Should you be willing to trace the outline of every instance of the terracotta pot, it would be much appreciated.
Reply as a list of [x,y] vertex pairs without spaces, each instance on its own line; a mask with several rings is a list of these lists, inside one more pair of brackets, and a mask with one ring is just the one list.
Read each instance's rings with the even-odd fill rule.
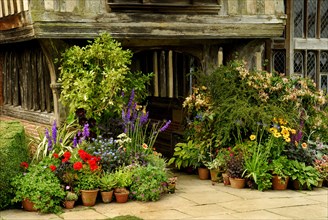
[[211,181],[214,182],[218,182],[219,180],[218,173],[219,175],[219,170],[217,169],[211,169],[210,171]]
[[198,170],[199,179],[204,180],[208,180],[210,176],[210,173],[208,168],[205,168],[199,167]]
[[82,200],[84,206],[93,206],[95,205],[97,196],[99,189],[95,189],[97,190],[81,190],[81,194]]
[[232,188],[236,188],[240,189],[245,187],[246,180],[244,179],[237,178],[233,178],[229,177],[229,180]]
[[23,209],[27,211],[32,211],[30,212],[34,211],[38,211],[34,208],[34,203],[32,202],[28,199],[24,199],[22,202]]
[[128,201],[129,191],[125,192],[114,192],[116,200],[116,202],[121,203],[126,203]]
[[318,181],[317,187],[320,188],[323,186],[323,180],[322,179]]
[[286,177],[285,181],[281,180],[281,178],[279,176],[275,175],[272,178],[272,186],[274,190],[286,190],[288,185],[289,177]]
[[108,192],[107,191],[105,192],[101,192],[102,201],[105,203],[110,203],[112,200],[113,194],[113,190],[112,190]]
[[73,200],[69,201],[64,201],[64,207],[67,209],[73,209],[74,207],[75,201]]
[[298,180],[294,180],[293,183],[293,188],[296,190],[307,190],[308,189],[306,185],[306,184],[301,185],[299,181]]
[[223,180],[224,185],[230,185],[230,182],[229,177],[227,173],[224,173],[222,174]]

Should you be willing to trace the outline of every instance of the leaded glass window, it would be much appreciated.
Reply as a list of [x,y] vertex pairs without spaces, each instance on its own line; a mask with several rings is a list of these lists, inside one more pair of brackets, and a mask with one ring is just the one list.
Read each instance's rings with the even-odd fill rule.
[[315,82],[316,76],[316,54],[314,52],[310,51],[309,51],[307,55],[307,77],[313,79]]
[[298,38],[302,38],[303,36],[303,27],[304,29],[303,22],[304,6],[304,2],[300,0],[295,0],[297,1],[294,1],[293,9],[294,15],[294,37]]
[[321,51],[320,58],[320,72],[324,72],[328,73],[328,52],[323,51],[322,53]]
[[304,74],[303,75],[304,70],[303,66],[304,64],[304,60],[303,53],[300,51],[298,51],[294,53],[294,74],[297,74],[303,76]]
[[316,32],[317,14],[317,0],[308,0],[308,7],[307,11],[308,17],[308,38],[315,38],[316,36]]
[[320,10],[321,18],[321,36],[319,37],[324,38],[328,38],[328,0],[321,0],[321,6],[320,4],[321,12]]
[[328,83],[328,76],[325,74],[321,74],[320,79],[320,89],[327,93]]
[[278,72],[279,73],[285,73],[286,58],[285,51],[281,50],[278,50],[273,53],[273,65],[274,71]]

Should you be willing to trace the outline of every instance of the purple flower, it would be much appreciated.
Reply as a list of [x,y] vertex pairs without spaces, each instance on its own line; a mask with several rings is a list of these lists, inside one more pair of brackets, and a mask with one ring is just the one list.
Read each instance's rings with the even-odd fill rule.
[[122,91],[121,96],[122,97],[124,97],[125,93],[124,95],[124,91]]
[[73,141],[73,147],[75,148],[77,146],[78,142],[77,143],[77,138],[78,137],[74,136]]
[[56,144],[57,134],[57,128],[56,121],[55,119],[52,127],[52,136],[54,144]]
[[147,124],[149,113],[148,111],[146,114],[142,113],[142,115],[140,117],[140,125],[144,125],[146,122]]
[[82,136],[83,134],[84,139],[85,138],[89,137],[90,134],[89,129],[89,125],[87,122],[84,126]]
[[65,188],[67,189],[65,190],[69,190],[70,188],[70,186],[68,184]]
[[52,140],[49,133],[49,131],[46,127],[45,131],[45,135],[48,141],[48,147],[51,147],[52,145]]
[[160,129],[160,132],[162,132],[166,130],[169,126],[171,122],[171,120],[167,121],[165,125]]
[[135,93],[134,89],[132,89],[130,97],[127,108],[130,108],[131,107],[134,100],[135,94]]

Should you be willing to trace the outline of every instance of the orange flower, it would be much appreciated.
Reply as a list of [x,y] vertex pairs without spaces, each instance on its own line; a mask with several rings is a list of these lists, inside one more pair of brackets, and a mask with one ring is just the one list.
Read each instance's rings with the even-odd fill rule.
[[143,143],[142,147],[145,149],[149,149],[148,148],[147,144]]
[[303,149],[306,149],[307,147],[307,145],[304,141],[301,146],[302,146]]

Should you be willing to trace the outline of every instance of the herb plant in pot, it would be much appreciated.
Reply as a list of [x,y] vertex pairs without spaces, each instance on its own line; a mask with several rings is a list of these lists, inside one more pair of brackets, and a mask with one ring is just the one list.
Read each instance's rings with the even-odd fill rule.
[[272,186],[274,190],[283,190],[287,189],[290,173],[290,160],[285,156],[280,156],[280,157],[272,161],[271,165],[270,163],[270,168],[272,172],[273,176],[272,177]]
[[104,203],[108,203],[112,201],[113,194],[114,188],[117,184],[117,179],[116,181],[114,173],[104,173],[102,177],[100,179],[99,183],[101,194],[102,200]]
[[230,158],[227,163],[227,171],[228,173],[231,186],[231,187],[236,188],[244,188],[246,180],[243,177],[243,176],[245,169],[244,164],[244,160],[242,154],[238,153],[240,154],[234,154],[230,156]]
[[320,179],[320,175],[316,168],[312,166],[307,166],[304,162],[300,162],[296,160],[292,160],[291,163],[291,173],[290,177],[293,181],[293,185],[294,189],[299,190],[304,190],[306,189],[311,190],[313,186],[317,186],[318,182]]
[[68,191],[66,195],[64,203],[64,207],[67,209],[72,209],[74,207],[75,201],[79,200],[78,199],[78,197],[76,193],[69,191]]
[[129,169],[131,168],[125,167],[120,167],[114,174],[115,178],[117,181],[117,183],[115,187],[114,194],[117,202],[120,203],[124,203],[128,201],[129,192],[128,187],[130,187],[132,183],[132,170]]

